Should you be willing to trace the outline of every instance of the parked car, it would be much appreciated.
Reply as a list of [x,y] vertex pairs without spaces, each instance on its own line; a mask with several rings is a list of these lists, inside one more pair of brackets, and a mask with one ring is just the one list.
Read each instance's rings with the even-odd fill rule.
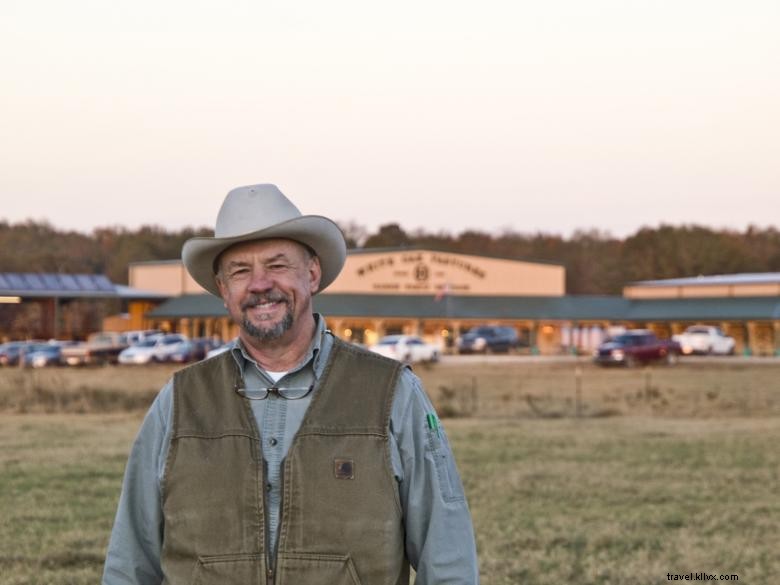
[[10,366],[17,365],[19,361],[19,357],[24,348],[30,344],[30,342],[22,341],[12,341],[0,345],[0,365],[5,366]]
[[151,363],[154,359],[155,348],[157,340],[154,338],[149,338],[138,342],[126,348],[119,353],[118,358],[118,363],[123,365],[140,364],[146,364]]
[[672,336],[674,340],[679,343],[683,354],[710,354],[729,355],[734,353],[736,343],[734,338],[725,334],[719,327],[702,325],[690,326],[681,334]]
[[61,361],[71,366],[98,364],[117,363],[118,355],[129,345],[125,334],[114,332],[98,332],[90,335],[86,342],[62,348],[61,353]]
[[119,364],[147,364],[153,362],[162,362],[169,361],[170,357],[178,351],[187,346],[189,342],[186,336],[179,334],[166,334],[148,338],[136,344],[125,349],[119,354],[118,358]]
[[601,366],[612,365],[624,365],[629,367],[640,364],[644,364],[655,361],[662,361],[670,365],[676,363],[681,351],[680,346],[676,341],[660,339],[649,330],[639,329],[635,330],[629,330],[600,344],[594,355],[594,361]]
[[148,329],[144,330],[132,330],[124,333],[128,345],[134,345],[144,340],[160,336],[165,333],[161,330],[157,329]]
[[371,351],[406,363],[429,362],[434,362],[438,361],[440,354],[440,347],[426,342],[421,337],[410,335],[389,335],[382,338],[375,344],[369,347]]
[[27,341],[12,341],[0,345],[0,366],[18,366],[21,359],[26,366],[30,352],[34,351],[40,346],[44,346],[47,342],[39,340],[29,340]]
[[176,349],[169,354],[168,361],[182,363],[204,359],[210,351],[221,345],[221,343],[213,340],[212,338],[196,338],[179,345]]
[[27,347],[24,354],[25,366],[36,368],[61,365],[61,355],[63,347],[77,345],[78,342],[72,341],[67,341],[53,340],[45,343],[37,343]]
[[501,352],[505,353],[517,348],[519,344],[519,340],[517,332],[513,327],[503,326],[479,326],[471,329],[459,337],[457,345],[458,353],[464,354],[475,353],[489,353],[493,352],[497,353]]

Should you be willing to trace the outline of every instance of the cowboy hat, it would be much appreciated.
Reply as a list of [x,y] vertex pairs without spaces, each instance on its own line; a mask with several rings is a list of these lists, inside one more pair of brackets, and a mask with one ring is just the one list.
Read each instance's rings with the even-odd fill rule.
[[218,213],[214,237],[195,237],[185,242],[182,251],[182,260],[193,279],[211,294],[221,296],[215,281],[216,261],[220,254],[235,244],[259,239],[278,238],[290,239],[306,245],[316,253],[321,265],[321,280],[317,293],[333,282],[340,272],[346,259],[346,244],[342,233],[337,225],[328,218],[314,215],[302,215],[300,211],[274,184],[260,184],[233,189],[227,195]]

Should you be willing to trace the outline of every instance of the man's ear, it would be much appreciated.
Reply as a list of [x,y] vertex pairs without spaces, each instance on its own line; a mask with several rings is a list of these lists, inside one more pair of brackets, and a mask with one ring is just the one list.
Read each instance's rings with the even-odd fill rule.
[[223,299],[225,298],[227,290],[219,274],[220,273],[216,273],[213,278],[218,288],[220,293],[220,297]]
[[309,268],[310,288],[311,294],[315,294],[319,290],[319,286],[321,281],[322,272],[319,257],[315,255],[311,259],[309,264]]

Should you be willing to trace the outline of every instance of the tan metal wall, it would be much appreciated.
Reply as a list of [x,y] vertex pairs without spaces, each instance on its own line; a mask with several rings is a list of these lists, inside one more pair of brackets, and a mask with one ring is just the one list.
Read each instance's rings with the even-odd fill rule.
[[129,265],[129,286],[142,290],[157,292],[174,296],[185,294],[197,294],[207,292],[194,281],[186,270],[183,264],[179,261],[173,262],[167,261],[158,263],[148,262],[133,264]]
[[780,296],[780,283],[765,284],[704,285],[671,286],[657,285],[650,286],[632,285],[624,287],[623,293],[625,297],[635,299],[687,298],[735,297]]
[[519,261],[488,258],[478,256],[428,251],[403,252],[363,253],[349,255],[342,273],[324,293],[395,294],[436,294],[445,290],[458,295],[476,295],[563,296],[565,292],[565,269],[561,266]]
[[[561,266],[519,261],[494,259],[477,256],[426,251],[354,254],[348,256],[344,268],[339,276],[324,293],[397,294],[436,294],[445,290],[458,295],[476,295],[563,296],[565,292],[565,269]],[[172,296],[205,292],[189,275],[181,262],[166,261],[158,263],[147,262],[134,264],[129,267],[129,285],[139,289],[164,293]]]

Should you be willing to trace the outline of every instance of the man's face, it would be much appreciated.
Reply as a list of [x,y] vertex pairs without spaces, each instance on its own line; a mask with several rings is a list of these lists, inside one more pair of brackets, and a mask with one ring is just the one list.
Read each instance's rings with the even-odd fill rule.
[[283,239],[269,239],[238,244],[223,252],[219,260],[217,284],[231,318],[240,326],[242,335],[252,339],[246,341],[262,342],[291,341],[307,331],[305,327],[311,318],[311,298],[319,285],[321,274],[319,259],[311,256],[305,247],[294,241]]

